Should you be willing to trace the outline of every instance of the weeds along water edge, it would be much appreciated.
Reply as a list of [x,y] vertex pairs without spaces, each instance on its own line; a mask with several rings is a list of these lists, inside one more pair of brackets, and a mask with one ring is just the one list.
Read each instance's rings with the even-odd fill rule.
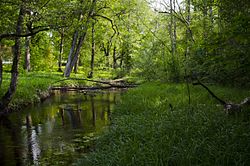
[[[224,112],[222,107],[203,89],[199,87],[191,87],[191,106],[188,105],[188,96],[184,84],[173,84],[149,83],[131,90],[123,96],[122,101],[116,108],[112,115],[112,124],[108,130],[96,141],[95,150],[77,161],[76,165],[173,165],[246,165],[250,160],[250,146],[249,137],[250,135],[249,108],[245,108],[242,112],[236,115],[229,115]],[[240,101],[245,97],[250,96],[250,92],[246,90],[222,87],[218,86],[212,86],[211,89],[226,100],[231,100],[235,102]]]

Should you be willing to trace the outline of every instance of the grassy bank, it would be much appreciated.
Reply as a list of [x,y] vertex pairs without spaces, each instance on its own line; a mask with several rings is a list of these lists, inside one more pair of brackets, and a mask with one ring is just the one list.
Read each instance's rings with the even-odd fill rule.
[[[24,106],[35,103],[40,102],[41,99],[46,97],[50,95],[48,90],[50,85],[55,81],[60,79],[60,75],[53,73],[25,73],[21,73],[19,76],[18,84],[16,93],[13,97],[13,99],[10,104],[10,109],[15,110],[22,108]],[[1,85],[0,96],[2,97],[7,90],[9,86],[10,80],[10,73],[4,73],[3,82],[2,87]]]
[[[32,104],[39,102],[44,98],[48,97],[50,95],[49,90],[50,87],[68,87],[66,88],[75,87],[82,87],[99,86],[103,86],[104,84],[83,80],[80,78],[86,78],[86,73],[79,72],[78,74],[71,73],[71,79],[66,80],[63,76],[63,73],[57,72],[31,72],[29,73],[23,72],[19,74],[17,90],[9,106],[11,110],[18,110],[23,107]],[[3,82],[0,88],[0,97],[2,97],[7,90],[9,86],[11,76],[9,72],[5,72],[3,75]],[[93,80],[99,80],[104,79],[108,80],[113,79],[113,75],[108,71],[98,71],[94,76]],[[134,82],[134,80],[130,80],[128,81]]]
[[[17,90],[9,106],[11,110],[17,110],[25,106],[36,103],[42,101],[40,100],[47,97],[50,95],[49,90],[50,87],[53,86],[75,87],[80,86],[86,86],[93,85],[93,83],[88,82],[80,80],[68,80],[61,82],[56,82],[63,79],[62,73],[56,72],[32,72],[30,73],[20,73],[19,76]],[[9,86],[10,80],[10,73],[4,73],[3,76],[3,83],[0,89],[0,97],[2,97],[7,90]],[[78,74],[72,74],[72,77],[76,77],[81,78],[82,75]]]
[[[97,140],[94,151],[77,162],[78,165],[176,165],[246,165],[250,163],[250,124],[249,107],[244,109],[242,113],[235,115],[226,115],[222,108],[205,90],[200,87],[191,87],[191,94],[192,104],[188,107],[188,100],[185,85],[166,85],[158,83],[144,85],[138,88],[131,90],[125,95],[113,114],[111,127]],[[236,103],[250,95],[250,91],[237,89],[217,87],[210,87],[218,96]]]

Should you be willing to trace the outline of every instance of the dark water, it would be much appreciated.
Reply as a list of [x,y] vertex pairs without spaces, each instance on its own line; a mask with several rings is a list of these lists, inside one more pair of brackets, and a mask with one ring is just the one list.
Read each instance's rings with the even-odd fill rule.
[[0,120],[0,165],[69,165],[77,159],[81,155],[87,152],[90,146],[93,135],[103,130],[109,123],[110,114],[114,106],[119,100],[122,92],[112,91],[108,91],[100,93],[78,93],[74,92],[60,93],[57,92],[54,96],[47,100],[43,103],[27,109],[21,112],[12,114],[7,117],[2,117]]

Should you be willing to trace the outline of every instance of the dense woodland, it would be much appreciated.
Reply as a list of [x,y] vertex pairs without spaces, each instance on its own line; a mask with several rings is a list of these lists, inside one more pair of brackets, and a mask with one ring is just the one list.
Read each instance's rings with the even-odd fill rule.
[[[114,0],[95,0],[89,1],[77,0],[71,1],[63,0],[43,0],[37,1],[17,0],[13,1],[3,0],[0,4],[1,19],[0,38],[1,42],[0,73],[0,85],[5,72],[11,72],[10,85],[7,91],[1,98],[1,110],[7,106],[16,90],[18,81],[18,73],[40,71],[61,71],[65,77],[70,77],[71,73],[83,72],[82,77],[92,78],[98,70],[105,70],[113,73],[114,79],[128,75],[148,80],[162,80],[172,82],[190,82],[192,78],[199,78],[207,82],[238,86],[249,86],[250,59],[249,52],[249,1],[213,0],[157,1],[133,0],[120,1]],[[12,68],[8,67],[3,63],[12,61]]]

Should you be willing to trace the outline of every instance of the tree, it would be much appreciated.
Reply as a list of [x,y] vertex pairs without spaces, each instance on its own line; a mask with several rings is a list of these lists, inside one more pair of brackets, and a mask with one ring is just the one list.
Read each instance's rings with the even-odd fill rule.
[[22,25],[24,20],[25,10],[26,0],[22,0],[22,2],[20,6],[19,14],[16,26],[16,33],[15,42],[13,58],[12,71],[11,76],[11,80],[10,85],[8,90],[2,98],[0,102],[0,110],[6,110],[6,109],[10,102],[16,90],[18,75],[18,67],[21,51],[20,53],[20,48],[21,40],[19,36],[22,32]]
[[[31,36],[27,36],[25,39],[25,56],[24,61],[25,59],[24,64],[24,71],[25,69],[28,73],[31,69],[30,60],[31,53],[30,55],[30,48]],[[29,33],[28,29],[27,32],[28,33]]]
[[94,65],[95,51],[95,24],[93,21],[92,26],[92,40],[91,55],[91,63],[90,67],[91,65],[91,70],[88,75],[88,78],[92,78],[93,77]]
[[[64,75],[65,77],[69,77],[71,72],[77,61],[79,57],[80,51],[85,39],[86,35],[87,35],[88,25],[90,21],[92,16],[93,16],[94,9],[96,5],[96,0],[93,0],[89,6],[88,8],[88,12],[86,13],[84,13],[80,12],[79,21],[83,21],[83,17],[86,17],[84,21],[84,23],[81,28],[82,28],[82,31],[78,32],[78,30],[75,31],[73,38],[70,52],[68,56],[68,60],[65,68]],[[78,33],[80,33],[79,37],[78,38]],[[76,46],[77,39],[78,41],[77,45]]]

